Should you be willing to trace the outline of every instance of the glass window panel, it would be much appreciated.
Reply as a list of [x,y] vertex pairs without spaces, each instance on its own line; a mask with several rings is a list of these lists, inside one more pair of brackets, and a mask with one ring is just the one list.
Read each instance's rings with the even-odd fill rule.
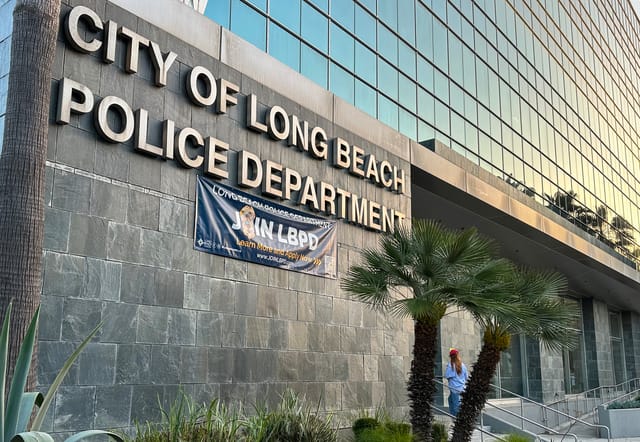
[[490,132],[490,113],[488,109],[483,106],[479,105],[481,106],[478,106],[478,127],[488,133]]
[[397,32],[398,24],[398,0],[382,0],[378,2],[379,9],[378,10],[378,18],[393,30]]
[[417,78],[418,84],[426,89],[431,92],[435,91],[434,90],[434,77],[433,66],[419,55],[417,58]]
[[446,22],[447,18],[446,14],[447,12],[446,8],[447,2],[443,0],[435,0],[433,3],[432,8],[435,13],[442,21]]
[[453,109],[460,114],[464,113],[464,91],[452,82],[450,82],[450,104]]
[[461,35],[461,16],[453,6],[447,2],[447,6],[447,12],[448,16],[446,22],[449,26],[456,34]]
[[260,9],[264,12],[266,12],[267,8],[267,0],[246,0],[250,3],[251,3]]
[[437,130],[441,132],[448,137],[450,134],[450,127],[449,108],[439,101],[437,99],[435,102],[435,118],[436,126]]
[[396,129],[398,128],[398,108],[396,104],[389,100],[381,94],[378,98],[378,119],[382,122]]
[[375,15],[377,11],[376,6],[376,0],[360,0],[360,4],[361,3],[372,12],[373,12]]
[[328,88],[328,80],[327,73],[328,63],[327,58],[314,49],[302,43],[301,54],[301,68],[300,72],[305,76],[317,83],[324,88]]
[[333,1],[331,4],[331,16],[333,19],[353,32],[354,30],[354,4],[353,0],[341,0],[339,1]]
[[501,170],[503,169],[502,150],[503,152],[502,146],[498,143],[494,141],[492,141],[491,146],[492,150],[491,155],[491,161],[493,166]]
[[478,131],[476,127],[465,121],[465,145],[467,149],[477,154],[478,152]]
[[491,141],[489,137],[482,133],[479,134],[478,150],[477,152],[480,158],[487,160],[491,160]]
[[368,85],[357,79],[355,81],[355,106],[367,113],[375,118],[376,116],[376,100],[377,94],[375,90]]
[[477,122],[477,103],[474,97],[470,95],[465,93],[464,98],[464,110],[465,118],[470,121],[475,125]]
[[449,81],[447,77],[442,74],[438,71],[434,71],[434,82],[435,96],[439,99],[448,104],[449,102]]
[[415,113],[416,111],[416,86],[414,82],[410,79],[404,76],[405,75],[400,75],[399,80],[399,99],[401,105],[407,108],[411,111]]
[[401,36],[411,44],[415,44],[415,27],[414,0],[398,0],[398,9],[399,13],[398,18],[398,31]]
[[358,5],[356,5],[355,16],[355,32],[356,36],[370,46],[376,48],[376,19]]
[[423,89],[418,87],[418,110],[420,118],[431,124],[435,124],[434,101],[434,97]]
[[355,42],[355,71],[356,75],[362,78],[372,85],[376,85],[376,57],[375,53],[364,46],[360,42]]
[[462,42],[453,34],[449,31],[449,69],[450,77],[459,84],[463,85],[463,67]]
[[392,99],[397,100],[398,96],[398,73],[396,69],[382,59],[378,59],[378,88],[383,92],[391,97]]
[[473,52],[466,47],[463,47],[463,60],[464,72],[463,70],[464,78],[464,87],[470,94],[475,95],[476,93],[476,67],[475,56]]
[[465,143],[465,130],[464,119],[454,112],[451,112],[451,134],[452,138],[460,143]]
[[270,0],[269,13],[271,17],[284,25],[284,27],[293,32],[298,33],[300,32],[300,0]]
[[297,71],[300,71],[300,43],[299,39],[295,37],[279,26],[272,22],[270,22],[269,33],[270,31],[269,46],[269,53],[274,57],[291,67]]
[[398,60],[398,42],[397,37],[386,28],[382,24],[378,23],[378,52],[393,64],[397,64]]
[[436,64],[443,72],[448,73],[448,66],[447,33],[447,29],[438,21],[434,19],[433,28],[433,48],[437,50],[437,55],[433,57]]
[[490,108],[496,115],[500,115],[499,90],[499,79],[497,75],[493,71],[489,70],[488,72],[489,88],[489,102]]
[[435,129],[430,125],[424,122],[419,120],[418,123],[418,138],[419,142],[421,142],[435,138]]
[[242,38],[266,52],[266,18],[250,7],[239,0],[233,0],[231,12],[231,30]]
[[412,139],[417,140],[417,121],[415,116],[405,110],[400,108],[399,111],[399,131],[406,136]]
[[416,77],[416,55],[415,50],[407,45],[403,42],[399,40],[399,67],[402,72],[406,75],[412,78],[412,79]]
[[302,9],[301,22],[302,20],[301,33],[302,37],[308,42],[323,52],[326,53],[328,49],[328,22],[327,18],[306,3],[304,3]]
[[354,95],[354,76],[334,63],[331,63],[330,68],[330,90],[343,99],[351,104],[355,104]]
[[333,59],[339,63],[345,66],[348,70],[353,71],[354,69],[354,38],[331,22],[330,29],[330,54]]
[[480,32],[476,31],[475,34],[475,51],[481,59],[483,59],[487,57],[487,45],[486,41],[483,36]]
[[230,3],[228,0],[224,0],[213,3],[214,2],[209,2],[205,10],[205,15],[212,20],[224,27],[229,28],[230,20]]
[[308,1],[314,4],[318,7],[325,12],[328,12],[328,1],[330,0],[305,0]]
[[416,45],[418,52],[428,60],[433,60],[433,50],[432,33],[433,19],[431,13],[418,2],[416,5]]
[[[469,47],[474,48],[474,29],[472,25],[466,20],[462,20],[462,33],[461,35],[463,40]],[[472,4],[469,2],[465,2],[465,4]]]

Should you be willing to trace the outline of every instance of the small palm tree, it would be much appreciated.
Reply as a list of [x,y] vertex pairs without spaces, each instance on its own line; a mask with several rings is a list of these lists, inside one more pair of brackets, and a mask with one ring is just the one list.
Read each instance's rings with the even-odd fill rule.
[[475,425],[490,391],[490,385],[500,360],[501,353],[509,348],[512,336],[519,334],[539,339],[543,345],[552,350],[571,348],[577,341],[577,335],[571,327],[578,314],[577,310],[572,304],[564,303],[560,295],[566,291],[566,278],[556,273],[514,269],[511,277],[495,286],[500,290],[510,291],[512,298],[510,304],[514,310],[509,314],[497,309],[494,314],[486,315],[471,311],[484,329],[482,347],[477,360],[473,367],[465,391],[462,395],[462,404],[454,426],[452,442],[469,442]]
[[411,423],[417,441],[431,441],[432,412],[431,403],[436,390],[434,375],[438,325],[450,305],[464,307],[482,305],[477,308],[488,314],[489,309],[496,308],[503,304],[483,302],[476,295],[475,287],[496,279],[493,275],[505,271],[506,261],[493,258],[495,247],[491,241],[479,235],[476,230],[454,231],[446,229],[434,221],[416,220],[411,229],[403,226],[381,237],[379,249],[365,249],[362,253],[363,263],[351,267],[342,282],[342,287],[358,299],[374,308],[414,320],[414,341],[413,356],[408,384]]

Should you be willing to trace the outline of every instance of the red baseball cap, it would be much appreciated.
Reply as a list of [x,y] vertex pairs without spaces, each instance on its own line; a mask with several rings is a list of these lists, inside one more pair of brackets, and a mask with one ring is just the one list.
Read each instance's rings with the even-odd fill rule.
[[459,353],[457,349],[453,348],[450,348],[449,355],[450,356],[454,356],[458,354]]

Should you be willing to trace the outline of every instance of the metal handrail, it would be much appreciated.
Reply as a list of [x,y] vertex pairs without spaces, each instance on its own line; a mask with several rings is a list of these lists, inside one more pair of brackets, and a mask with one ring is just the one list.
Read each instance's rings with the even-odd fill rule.
[[638,394],[640,393],[640,389],[638,389],[633,391],[632,391],[625,394],[616,398],[599,404],[601,406],[605,406],[612,403],[620,400],[627,397]]
[[503,412],[513,416],[521,420],[536,426],[544,430],[548,433],[561,436],[568,436],[573,437],[576,442],[578,442],[578,438],[575,434],[567,432],[568,433],[562,433],[558,431],[526,417],[523,415],[519,415],[507,409],[498,406],[489,402],[486,403],[486,404],[499,410]]
[[[506,442],[506,439],[489,431],[484,429],[482,423],[482,418],[481,421],[481,425],[473,428],[481,433],[481,441],[484,442],[484,433],[500,441]],[[447,411],[438,407],[432,403],[432,408],[437,411],[455,420],[455,417]],[[533,433],[527,432],[529,434],[534,437],[536,441],[541,440],[538,436]]]
[[[529,419],[524,416],[523,415],[519,416],[511,411],[490,403],[486,401],[486,403],[493,407],[513,416],[528,422],[556,435],[566,436],[570,436],[574,437],[575,441],[578,442],[577,436],[571,433],[561,433],[551,428],[549,428],[539,423]],[[523,426],[520,430],[525,433],[529,435],[534,437],[536,441],[538,440],[542,440],[539,435],[530,431],[525,429]],[[435,380],[436,383],[449,390],[449,386],[443,382],[436,379]],[[482,424],[484,411],[481,411],[480,417],[481,421],[481,426],[482,428]],[[478,429],[482,432],[486,431],[481,428],[476,427]],[[447,415],[453,417],[453,415],[443,411]],[[434,405],[433,408],[434,408],[440,411],[440,409]],[[505,439],[499,438],[500,441]],[[494,437],[496,436],[490,434]]]
[[[538,406],[544,410],[548,410],[562,416],[575,423],[579,423],[595,429],[600,429],[598,428],[606,429],[607,435],[607,440],[610,441],[610,430],[607,426],[588,422],[564,412],[561,411],[542,403],[540,403],[503,388],[490,384],[493,387],[516,397],[520,399],[521,403],[524,401]],[[521,414],[524,414],[523,410]],[[522,410],[522,404],[521,407]]]
[[[640,384],[640,378],[635,378],[624,381],[618,384],[613,385],[599,386],[583,392],[577,394],[576,396],[581,395],[588,399],[588,395],[592,392],[596,392],[597,390],[612,389],[617,389],[622,386],[626,384],[637,383],[635,384]],[[593,397],[598,397],[595,393]]]

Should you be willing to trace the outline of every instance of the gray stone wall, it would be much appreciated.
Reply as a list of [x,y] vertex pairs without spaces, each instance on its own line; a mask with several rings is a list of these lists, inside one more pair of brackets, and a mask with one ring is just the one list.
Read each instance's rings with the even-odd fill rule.
[[623,312],[622,315],[623,337],[625,356],[625,363],[627,379],[632,379],[640,377],[640,315],[633,312]]
[[[345,424],[352,410],[370,409],[380,405],[403,412],[406,402],[405,380],[410,364],[412,322],[388,318],[351,299],[340,287],[340,276],[359,259],[359,249],[376,244],[378,235],[340,220],[338,226],[339,280],[325,279],[193,251],[194,204],[196,171],[134,152],[132,144],[108,144],[95,134],[91,115],[74,116],[70,125],[50,124],[47,175],[43,301],[40,341],[39,383],[44,389],[79,341],[101,320],[105,323],[65,381],[51,411],[45,430],[61,433],[90,428],[127,428],[135,421],[160,420],[159,402],[167,407],[181,388],[197,400],[209,401],[214,398],[251,404],[261,401],[273,403],[284,389],[290,386]],[[211,57],[104,0],[85,2],[105,20],[113,20],[179,54],[167,87],[157,88],[151,84],[152,67],[146,50],[142,50],[138,74],[124,74],[122,46],[118,46],[118,59],[111,65],[102,63],[99,57],[77,53],[60,36],[53,76],[54,103],[59,79],[66,76],[89,87],[98,96],[116,95],[136,107],[147,108],[153,120],[174,119],[178,128],[191,127],[229,143],[232,151],[248,150],[364,196],[410,214],[410,195],[399,196],[310,158],[245,128],[244,94],[255,93],[263,106],[279,105],[336,136],[340,136],[410,172],[408,158],[387,151],[371,139],[365,139],[341,127],[349,120],[324,118]],[[240,103],[226,115],[217,116],[209,109],[198,108],[189,103],[184,86],[187,71],[196,64],[208,67],[217,78],[224,78],[241,86]],[[219,36],[220,28],[210,22],[210,29],[197,30]],[[63,2],[63,17],[71,7]],[[278,63],[268,58],[261,63]]]
[[584,299],[582,302],[583,314],[583,321],[585,341],[585,354],[587,366],[587,377],[589,389],[602,385],[610,385],[614,384],[613,370],[611,358],[610,341],[609,314],[608,308],[606,304],[594,299]]
[[562,399],[565,395],[563,360],[562,353],[556,351],[552,351],[539,344],[539,352],[541,384],[541,388],[542,394],[541,401],[545,403],[553,402]]

